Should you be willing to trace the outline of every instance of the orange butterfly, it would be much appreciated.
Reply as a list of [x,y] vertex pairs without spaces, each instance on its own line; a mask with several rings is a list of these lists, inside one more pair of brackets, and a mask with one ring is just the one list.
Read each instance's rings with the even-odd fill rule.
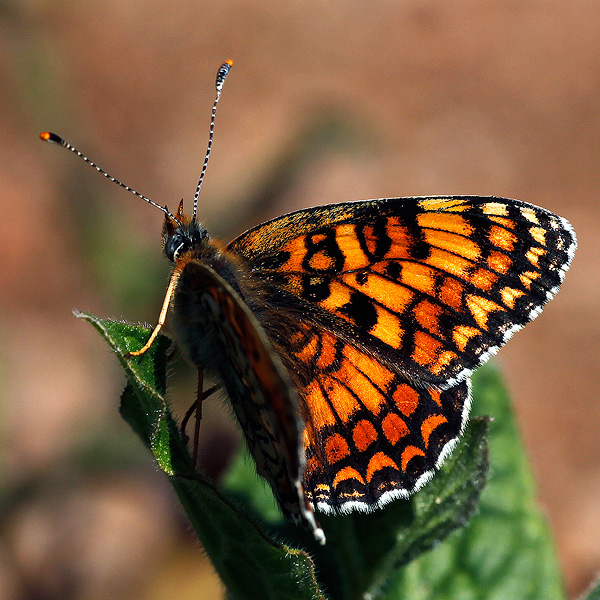
[[332,513],[373,510],[396,498],[409,496],[423,486],[453,449],[467,421],[471,400],[469,375],[500,348],[515,332],[537,316],[558,290],[576,250],[575,232],[567,221],[540,207],[504,198],[469,196],[380,199],[309,208],[268,221],[242,234],[225,247],[212,239],[196,218],[197,201],[212,142],[215,112],[224,80],[232,64],[230,60],[219,69],[207,154],[196,193],[192,217],[183,213],[183,201],[175,215],[112,178],[57,135],[44,132],[41,138],[66,146],[112,180],[164,211],[163,248],[174,268],[157,327],[139,355],[152,344],[172,305],[173,325],[183,349],[200,374],[197,411],[209,393],[203,392],[204,372],[216,374],[228,394],[260,474],[268,480],[283,512],[311,530],[320,542],[326,540],[313,511]]

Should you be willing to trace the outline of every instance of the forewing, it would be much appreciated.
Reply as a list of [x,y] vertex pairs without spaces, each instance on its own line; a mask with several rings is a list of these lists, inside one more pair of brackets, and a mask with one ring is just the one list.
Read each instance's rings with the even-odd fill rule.
[[491,197],[445,197],[383,199],[310,208],[275,219],[246,232],[231,243],[227,249],[247,259],[253,276],[262,282],[267,303],[335,332],[349,343],[359,335],[364,346],[386,364],[399,366],[409,379],[448,389],[467,377],[517,330],[540,313],[543,306],[557,291],[574,255],[576,244],[574,231],[567,221],[542,208],[514,200]]

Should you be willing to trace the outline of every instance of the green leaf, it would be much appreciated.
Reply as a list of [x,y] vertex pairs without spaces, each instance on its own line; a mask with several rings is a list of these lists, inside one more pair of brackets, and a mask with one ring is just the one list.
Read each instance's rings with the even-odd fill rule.
[[166,353],[171,341],[160,335],[148,352],[140,357],[130,357],[126,354],[143,346],[149,335],[146,328],[99,319],[86,313],[75,314],[91,323],[111,346],[126,372],[129,384],[122,396],[121,413],[152,453],[163,471],[167,474],[200,540],[233,598],[253,600],[311,600],[325,598],[316,581],[314,562],[307,552],[287,546],[273,539],[266,531],[265,525],[247,514],[219,492],[213,484],[200,475],[191,473],[191,459],[164,397],[166,386]]
[[253,460],[245,447],[242,447],[233,459],[222,479],[222,484],[230,494],[238,499],[268,522],[280,528],[285,527],[284,518],[276,503],[274,496],[268,483],[257,475]]
[[487,365],[477,371],[474,377],[474,413],[491,415],[489,445],[491,469],[488,484],[481,497],[478,514],[473,517],[468,526],[432,552],[419,558],[397,574],[390,586],[388,598],[452,600],[456,599],[467,600],[560,600],[564,599],[562,584],[550,534],[544,517],[535,503],[535,487],[525,456],[505,389],[494,367]]

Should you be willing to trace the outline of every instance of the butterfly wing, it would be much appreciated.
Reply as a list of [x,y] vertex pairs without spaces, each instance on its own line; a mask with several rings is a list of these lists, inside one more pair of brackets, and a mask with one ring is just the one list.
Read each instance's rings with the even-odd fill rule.
[[277,320],[277,331],[265,326],[295,381],[300,398],[300,409],[305,425],[303,436],[306,460],[303,485],[308,499],[320,510],[328,513],[371,510],[399,497],[406,498],[427,482],[455,445],[466,423],[471,402],[469,378],[444,390],[415,385],[398,370],[385,365],[358,344],[352,345],[342,340],[333,333],[309,323],[291,319],[286,324],[284,315]]
[[375,200],[311,208],[277,218],[244,233],[228,246],[228,250],[247,260],[255,287],[261,290],[263,306],[254,306],[256,315],[299,390],[301,414],[305,423],[303,438],[307,462],[303,485],[308,498],[318,509],[330,512],[373,509],[396,497],[406,497],[424,485],[455,444],[467,418],[470,405],[470,372],[494,353],[517,330],[540,313],[544,304],[557,292],[576,248],[575,234],[567,221],[541,208],[513,200],[490,197],[442,197]]
[[383,362],[398,367],[412,380],[440,387],[452,387],[498,350],[513,333],[540,313],[544,304],[557,292],[576,250],[575,232],[567,221],[542,208],[514,200],[491,197],[448,197],[381,199],[311,208],[280,217],[250,230],[231,242],[228,249],[248,260],[254,278],[260,280],[271,306],[292,312],[343,337],[350,343],[357,339]]
[[191,261],[186,264],[180,277],[174,300],[174,323],[193,363],[216,369],[227,391],[259,473],[268,480],[284,513],[314,532],[316,539],[325,540],[305,496],[300,482],[305,468],[304,452],[300,444],[302,424],[298,422],[296,393],[277,355],[253,315],[232,287],[212,268],[198,261]]

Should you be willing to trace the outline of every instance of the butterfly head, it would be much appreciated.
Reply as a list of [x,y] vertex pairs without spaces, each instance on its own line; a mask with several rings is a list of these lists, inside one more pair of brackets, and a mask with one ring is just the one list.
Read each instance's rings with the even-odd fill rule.
[[208,232],[203,228],[201,224],[188,215],[184,214],[183,209],[183,200],[181,200],[175,219],[170,213],[165,213],[165,217],[162,234],[163,238],[163,249],[169,261],[175,263],[183,258],[183,256],[191,251],[198,250],[205,242],[208,238]]

